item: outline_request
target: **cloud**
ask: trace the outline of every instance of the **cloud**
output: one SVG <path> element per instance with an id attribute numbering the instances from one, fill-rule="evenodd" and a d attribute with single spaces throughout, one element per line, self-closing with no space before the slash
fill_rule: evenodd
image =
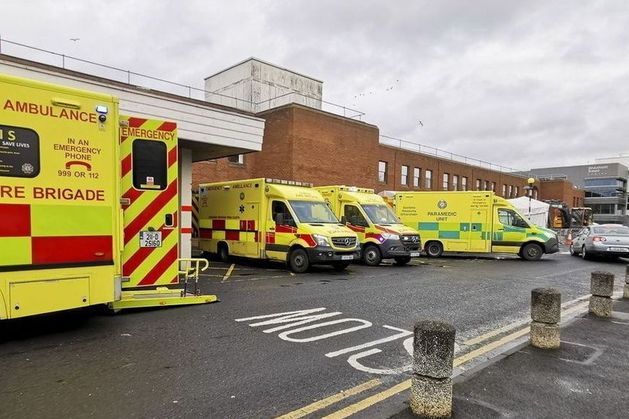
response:
<path id="1" fill-rule="evenodd" d="M 623 0 L 599 2 L 547 1 L 507 2 L 501 0 L 465 2 L 451 0 L 382 2 L 373 0 L 275 1 L 136 1 L 29 1 L 4 1 L 0 24 L 4 38 L 202 88 L 203 78 L 252 55 L 325 81 L 324 99 L 367 112 L 364 121 L 377 124 L 383 133 L 519 169 L 543 166 L 581 164 L 600 156 L 629 151 L 626 138 L 629 89 L 629 10 Z M 70 37 L 81 37 L 79 42 L 69 42 Z"/>

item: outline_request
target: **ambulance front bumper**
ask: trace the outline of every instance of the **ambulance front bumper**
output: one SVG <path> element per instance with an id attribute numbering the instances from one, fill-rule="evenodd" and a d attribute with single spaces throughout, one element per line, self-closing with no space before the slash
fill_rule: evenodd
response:
<path id="1" fill-rule="evenodd" d="M 380 244 L 380 249 L 383 259 L 393 258 L 398 257 L 419 257 L 421 252 L 421 243 L 417 242 L 406 244 L 399 240 L 386 240 Z"/>
<path id="2" fill-rule="evenodd" d="M 555 253 L 559 251 L 559 247 L 557 238 L 556 237 L 549 239 L 544 245 L 546 254 L 550 254 Z"/>
<path id="3" fill-rule="evenodd" d="M 324 264 L 336 262 L 350 262 L 360 260 L 360 249 L 350 250 L 345 250 L 341 251 L 328 247 L 317 246 L 317 247 L 306 249 L 311 263 L 314 264 Z"/>

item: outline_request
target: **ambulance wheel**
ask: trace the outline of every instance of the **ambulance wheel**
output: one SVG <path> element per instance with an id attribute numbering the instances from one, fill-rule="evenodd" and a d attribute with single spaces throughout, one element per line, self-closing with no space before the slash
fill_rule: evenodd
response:
<path id="1" fill-rule="evenodd" d="M 341 272 L 348 268 L 350 264 L 350 262 L 337 262 L 332 265 L 335 271 Z"/>
<path id="2" fill-rule="evenodd" d="M 382 259 L 381 254 L 378 248 L 374 245 L 367 245 L 363 251 L 363 260 L 366 265 L 371 266 L 378 266 Z"/>
<path id="3" fill-rule="evenodd" d="M 521 250 L 522 258 L 528 261 L 535 261 L 540 260 L 543 254 L 542 248 L 537 244 L 533 243 L 529 243 L 524 245 Z"/>
<path id="4" fill-rule="evenodd" d="M 307 271 L 310 265 L 309 261 L 308 256 L 305 250 L 300 248 L 297 248 L 290 252 L 288 262 L 290 268 L 292 272 L 297 273 L 303 273 Z"/>
<path id="5" fill-rule="evenodd" d="M 409 256 L 404 256 L 402 257 L 396 257 L 394 258 L 395 262 L 395 264 L 399 266 L 403 266 L 407 264 L 411 261 L 411 257 Z"/>
<path id="6" fill-rule="evenodd" d="M 436 241 L 431 241 L 426 244 L 425 248 L 426 254 L 430 257 L 440 257 L 443 253 L 443 246 L 440 242 Z"/>
<path id="7" fill-rule="evenodd" d="M 229 252 L 227 244 L 223 243 L 219 243 L 218 246 L 218 256 L 220 261 L 224 263 L 228 263 L 229 261 Z"/>

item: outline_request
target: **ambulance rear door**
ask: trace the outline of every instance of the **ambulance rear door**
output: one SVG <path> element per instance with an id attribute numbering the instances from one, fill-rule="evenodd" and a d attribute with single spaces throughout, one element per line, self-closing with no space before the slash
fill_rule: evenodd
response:
<path id="1" fill-rule="evenodd" d="M 178 201 L 178 153 L 176 124 L 172 122 L 122 116 L 120 130 L 121 205 L 123 210 L 124 229 L 123 240 L 123 288 L 127 288 L 162 285 L 178 282 L 178 256 L 179 226 Z"/>

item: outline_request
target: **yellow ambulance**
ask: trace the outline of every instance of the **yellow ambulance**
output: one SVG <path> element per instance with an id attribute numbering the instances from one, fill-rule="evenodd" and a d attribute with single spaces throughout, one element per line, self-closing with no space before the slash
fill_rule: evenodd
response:
<path id="1" fill-rule="evenodd" d="M 338 186 L 324 186 L 316 188 L 323 196 L 336 216 L 345 224 L 358 235 L 361 246 L 362 259 L 366 265 L 376 266 L 384 259 L 394 259 L 397 265 L 407 264 L 414 257 L 419 257 L 421 252 L 420 236 L 417 230 L 404 225 L 393 212 L 382 197 L 374 193 L 374 189 L 351 187 L 336 185 Z"/>
<path id="2" fill-rule="evenodd" d="M 164 286 L 179 283 L 179 255 L 177 133 L 175 123 L 119 115 L 118 99 L 109 95 L 79 90 L 0 74 L 0 319 L 9 319 L 99 304 L 109 304 L 115 309 L 144 306 L 185 304 L 217 301 L 215 296 L 188 296 L 184 290 L 170 290 Z"/>
<path id="3" fill-rule="evenodd" d="M 424 249 L 428 256 L 439 257 L 443 252 L 500 253 L 516 254 L 526 260 L 539 260 L 543 255 L 558 252 L 558 240 L 556 234 L 551 230 L 537 226 L 529 222 L 506 200 L 489 191 L 437 191 L 433 192 L 397 192 L 393 199 L 395 212 L 404 224 L 419 229 L 424 243 Z"/>
<path id="4" fill-rule="evenodd" d="M 294 273 L 304 273 L 313 264 L 330 264 L 337 270 L 343 270 L 354 260 L 360 258 L 358 238 L 355 233 L 340 223 L 326 204 L 320 193 L 308 184 L 290 181 L 259 178 L 227 182 L 200 184 L 199 189 L 199 224 L 200 230 L 199 247 L 205 252 L 216 254 L 225 262 L 230 256 L 285 261 Z"/>

